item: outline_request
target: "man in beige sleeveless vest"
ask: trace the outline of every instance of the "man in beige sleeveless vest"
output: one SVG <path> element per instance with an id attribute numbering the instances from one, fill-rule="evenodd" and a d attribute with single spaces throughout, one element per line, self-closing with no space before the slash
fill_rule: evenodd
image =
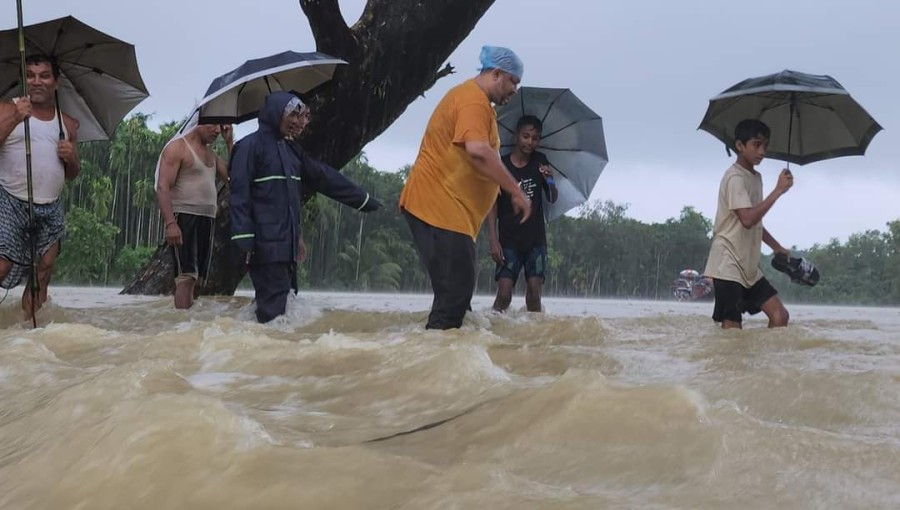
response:
<path id="1" fill-rule="evenodd" d="M 233 144 L 232 126 L 208 125 L 201 124 L 194 127 L 183 136 L 171 140 L 161 153 L 157 186 L 157 199 L 165 224 L 166 242 L 172 247 L 175 264 L 175 308 L 186 309 L 192 307 L 197 280 L 205 281 L 209 273 L 213 246 L 214 226 L 217 208 L 216 174 L 224 182 L 228 181 L 227 164 L 209 148 L 222 133 L 230 154 Z"/>
<path id="2" fill-rule="evenodd" d="M 48 56 L 31 56 L 26 59 L 26 76 L 28 96 L 0 103 L 0 286 L 9 289 L 23 283 L 30 273 L 31 265 L 30 247 L 32 235 L 36 237 L 40 289 L 37 304 L 32 303 L 31 292 L 26 284 L 21 306 L 28 317 L 35 306 L 38 310 L 47 299 L 47 289 L 65 231 L 63 203 L 59 198 L 66 180 L 76 179 L 82 167 L 76 150 L 78 121 L 60 112 L 55 102 L 55 92 L 58 86 L 59 68 Z M 27 117 L 30 129 L 35 230 L 29 233 L 29 216 L 24 121 Z"/>

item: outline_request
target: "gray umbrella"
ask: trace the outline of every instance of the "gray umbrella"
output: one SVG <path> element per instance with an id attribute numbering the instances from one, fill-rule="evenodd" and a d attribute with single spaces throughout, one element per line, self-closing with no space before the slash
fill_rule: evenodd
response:
<path id="1" fill-rule="evenodd" d="M 266 98 L 272 91 L 291 91 L 304 94 L 332 79 L 337 66 L 347 62 L 322 53 L 301 53 L 286 51 L 270 56 L 249 60 L 237 68 L 217 78 L 212 82 L 200 104 L 200 123 L 240 123 L 256 117 Z"/>
<path id="2" fill-rule="evenodd" d="M 849 155 L 863 155 L 872 139 L 882 128 L 850 95 L 834 78 L 826 75 L 814 75 L 786 70 L 776 74 L 744 80 L 711 99 L 706 114 L 699 127 L 724 142 L 729 149 L 734 147 L 733 129 L 741 120 L 751 118 L 763 121 L 771 128 L 771 134 L 767 157 L 802 165 L 817 161 Z"/>
<path id="3" fill-rule="evenodd" d="M 600 175 L 608 162 L 608 158 L 601 117 L 591 110 L 568 89 L 522 87 L 509 103 L 496 109 L 501 141 L 501 152 L 507 154 L 515 145 L 515 130 L 518 119 L 524 115 L 533 115 L 542 120 L 543 128 L 539 151 L 545 154 L 556 175 L 555 179 L 559 193 L 557 203 L 544 202 L 544 209 L 547 220 L 555 219 L 587 201 Z"/>
<path id="4" fill-rule="evenodd" d="M 41 54 L 54 58 L 60 69 L 58 100 L 60 109 L 79 121 L 78 141 L 106 140 L 110 138 L 121 121 L 135 106 L 147 97 L 148 93 L 139 72 L 133 46 L 94 29 L 71 16 L 57 19 L 24 27 L 26 55 Z M 0 99 L 7 99 L 21 94 L 20 59 L 17 28 L 0 32 Z"/>

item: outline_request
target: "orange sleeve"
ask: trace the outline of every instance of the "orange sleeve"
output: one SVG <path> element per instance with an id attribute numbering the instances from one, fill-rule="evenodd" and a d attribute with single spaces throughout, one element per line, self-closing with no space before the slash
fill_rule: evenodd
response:
<path id="1" fill-rule="evenodd" d="M 495 122 L 493 112 L 490 106 L 479 102 L 480 103 L 469 103 L 464 105 L 459 109 L 455 126 L 453 138 L 453 144 L 464 144 L 465 142 L 480 141 L 491 143 L 491 124 Z"/>

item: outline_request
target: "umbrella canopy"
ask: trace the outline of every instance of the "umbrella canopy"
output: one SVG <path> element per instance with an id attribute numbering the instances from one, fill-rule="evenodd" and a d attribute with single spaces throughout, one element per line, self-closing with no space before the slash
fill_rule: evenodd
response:
<path id="1" fill-rule="evenodd" d="M 766 157 L 803 165 L 812 162 L 843 156 L 863 155 L 872 139 L 882 128 L 850 95 L 834 78 L 826 75 L 815 75 L 786 70 L 776 74 L 744 80 L 711 99 L 706 114 L 699 127 L 724 142 L 729 149 L 734 147 L 734 128 L 743 119 L 758 119 L 767 124 L 772 131 Z"/>
<path id="2" fill-rule="evenodd" d="M 557 202 L 552 204 L 545 201 L 544 208 L 546 218 L 550 220 L 560 217 L 570 210 L 586 202 L 608 161 L 607 152 L 601 117 L 591 110 L 568 89 L 550 88 L 522 87 L 509 103 L 496 109 L 501 141 L 501 153 L 508 153 L 515 147 L 516 124 L 523 115 L 533 115 L 542 121 L 543 127 L 539 151 L 545 154 L 556 173 L 555 179 L 559 194 Z"/>
<path id="3" fill-rule="evenodd" d="M 691 269 L 685 269 L 685 270 L 680 271 L 679 276 L 683 278 L 695 278 L 700 276 L 700 273 L 698 271 Z"/>
<path id="4" fill-rule="evenodd" d="M 96 30 L 73 17 L 69 16 L 24 27 L 26 55 L 41 54 L 54 58 L 60 69 L 58 96 L 60 109 L 79 121 L 79 141 L 105 140 L 111 138 L 122 119 L 148 95 L 137 65 L 134 46 Z M 0 100 L 21 95 L 20 55 L 18 49 L 18 29 L 0 31 Z"/>
<path id="5" fill-rule="evenodd" d="M 300 53 L 288 51 L 274 55 L 248 61 L 237 68 L 213 80 L 200 104 L 200 123 L 239 123 L 256 117 L 267 96 L 274 91 L 291 91 L 306 93 L 331 79 L 337 66 L 347 62 L 322 53 Z"/>

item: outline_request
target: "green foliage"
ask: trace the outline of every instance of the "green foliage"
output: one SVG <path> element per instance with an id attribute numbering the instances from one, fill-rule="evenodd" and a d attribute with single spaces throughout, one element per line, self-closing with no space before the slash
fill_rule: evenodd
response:
<path id="1" fill-rule="evenodd" d="M 118 227 L 99 217 L 94 212 L 76 207 L 68 211 L 66 219 L 67 234 L 62 246 L 62 250 L 54 271 L 54 280 L 58 282 L 97 284 L 105 283 L 107 267 L 107 261 L 113 252 L 115 245 L 115 237 L 119 231 Z"/>
<path id="2" fill-rule="evenodd" d="M 708 254 L 711 230 L 710 222 L 691 207 L 685 207 L 678 219 L 672 218 L 661 224 L 647 224 L 627 217 L 627 206 L 608 202 L 588 203 L 580 209 L 577 217 L 562 217 L 548 225 L 548 254 L 550 258 L 550 270 L 544 285 L 550 293 L 566 295 L 656 298 L 670 296 L 673 279 L 680 270 L 687 268 L 702 268 Z"/>
<path id="3" fill-rule="evenodd" d="M 55 279 L 76 283 L 128 282 L 162 241 L 162 226 L 155 198 L 154 173 L 159 153 L 182 122 L 164 123 L 157 132 L 147 127 L 148 115 L 134 114 L 122 123 L 112 141 L 81 144 L 82 174 L 66 186 L 68 234 Z M 702 272 L 708 253 L 713 222 L 688 205 L 677 218 L 650 224 L 627 217 L 628 205 L 599 201 L 583 205 L 574 216 L 561 217 L 548 225 L 549 269 L 544 289 L 547 294 L 596 297 L 670 298 L 673 280 L 682 269 L 692 268 Z M 377 213 L 361 214 L 321 196 L 312 198 L 304 208 L 304 235 L 308 254 L 307 261 L 299 267 L 299 281 L 304 287 L 354 290 L 428 292 L 428 279 L 420 263 L 406 223 L 396 204 L 411 167 L 407 165 L 395 172 L 378 172 L 361 153 L 342 170 L 345 174 L 385 204 Z M 766 257 L 763 262 L 764 271 L 787 301 L 880 304 L 900 304 L 900 220 L 890 222 L 884 232 L 872 230 L 852 235 L 845 244 L 834 240 L 802 252 L 818 265 L 823 280 L 813 289 L 789 283 L 783 275 L 772 270 Z M 482 232 L 477 245 L 478 254 L 477 293 L 494 293 L 494 265 L 487 253 L 486 232 Z M 214 149 L 224 157 L 224 146 L 220 139 Z"/>
<path id="4" fill-rule="evenodd" d="M 109 277 L 109 283 L 114 282 L 120 284 L 124 284 L 129 282 L 150 259 L 156 250 L 154 247 L 144 246 L 130 247 L 126 246 L 116 254 Z"/>
<path id="5" fill-rule="evenodd" d="M 771 268 L 771 258 L 766 256 L 762 262 L 763 271 L 786 301 L 824 303 L 852 303 L 866 305 L 884 305 L 900 303 L 900 219 L 887 223 L 887 231 L 872 230 L 851 235 L 845 244 L 835 239 L 824 245 L 817 244 L 805 251 L 792 249 L 793 256 L 803 256 L 815 263 L 821 274 L 820 282 L 813 288 L 792 284 L 787 277 Z"/>

